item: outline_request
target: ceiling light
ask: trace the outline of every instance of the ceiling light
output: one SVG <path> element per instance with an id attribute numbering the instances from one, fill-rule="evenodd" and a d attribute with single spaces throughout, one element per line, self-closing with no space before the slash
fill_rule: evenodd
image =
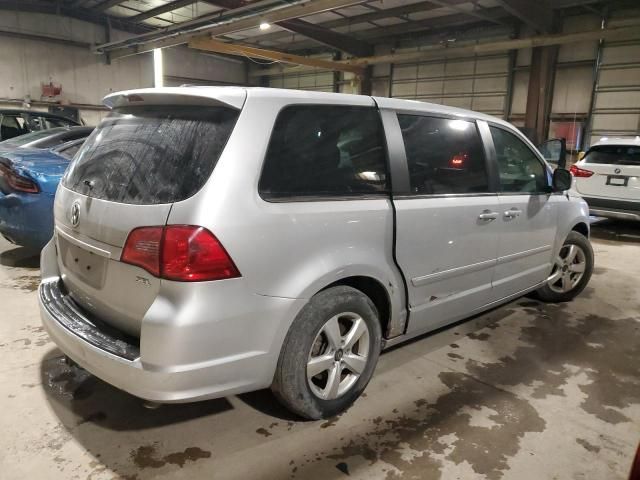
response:
<path id="1" fill-rule="evenodd" d="M 261 22 L 259 26 L 260 30 L 267 30 L 271 28 L 271 25 L 267 22 Z"/>

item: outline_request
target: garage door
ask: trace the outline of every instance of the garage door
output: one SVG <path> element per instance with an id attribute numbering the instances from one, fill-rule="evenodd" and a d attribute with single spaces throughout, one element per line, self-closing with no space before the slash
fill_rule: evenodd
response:
<path id="1" fill-rule="evenodd" d="M 317 72 L 281 75 L 269 78 L 269 86 L 275 88 L 281 88 L 307 90 L 315 91 L 330 92 L 334 92 L 334 77 L 333 72 L 323 71 Z"/>
<path id="2" fill-rule="evenodd" d="M 509 57 L 507 53 L 498 55 L 453 59 L 394 65 L 392 75 L 391 97 L 413 99 L 469 109 L 502 117 L 505 112 L 505 100 L 507 92 Z"/>
<path id="3" fill-rule="evenodd" d="M 630 136 L 637 135 L 640 131 L 640 41 L 628 41 L 626 42 L 606 42 L 603 48 L 594 101 L 590 135 L 587 139 L 587 146 L 605 136 Z"/>

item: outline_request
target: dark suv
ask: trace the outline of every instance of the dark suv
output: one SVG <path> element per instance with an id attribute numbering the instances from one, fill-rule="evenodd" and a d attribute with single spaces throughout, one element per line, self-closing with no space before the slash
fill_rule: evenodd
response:
<path id="1" fill-rule="evenodd" d="M 0 141 L 6 140 L 21 135 L 34 131 L 45 130 L 58 127 L 67 127 L 80 125 L 79 123 L 69 118 L 45 112 L 15 109 L 7 110 L 0 110 Z"/>

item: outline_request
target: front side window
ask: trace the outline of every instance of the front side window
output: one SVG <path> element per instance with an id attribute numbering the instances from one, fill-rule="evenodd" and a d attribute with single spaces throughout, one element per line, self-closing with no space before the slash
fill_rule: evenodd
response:
<path id="1" fill-rule="evenodd" d="M 410 186 L 412 193 L 429 195 L 434 194 L 463 194 L 484 193 L 489 191 L 487 171 L 483 147 L 475 123 L 471 121 L 424 116 L 399 114 L 398 117 L 404 141 L 410 177 Z"/>
<path id="2" fill-rule="evenodd" d="M 276 199 L 302 197 L 331 197 L 380 195 L 388 193 L 388 178 L 382 128 L 377 109 L 366 107 L 325 106 L 301 105 L 284 108 L 276 120 L 268 148 L 259 185 L 259 193 L 266 199 Z"/>
<path id="3" fill-rule="evenodd" d="M 495 148 L 502 192 L 513 193 L 542 193 L 548 191 L 548 179 L 547 172 L 543 164 L 528 146 L 521 140 L 513 134 L 503 129 L 491 126 L 490 129 Z"/>

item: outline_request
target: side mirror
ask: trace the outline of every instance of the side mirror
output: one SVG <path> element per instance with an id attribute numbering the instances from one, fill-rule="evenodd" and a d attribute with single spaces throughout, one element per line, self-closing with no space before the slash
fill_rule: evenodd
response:
<path id="1" fill-rule="evenodd" d="M 538 147 L 547 162 L 553 165 L 554 167 L 563 169 L 566 165 L 566 139 L 563 138 L 559 139 L 552 139 L 543 143 Z"/>
<path id="2" fill-rule="evenodd" d="M 557 168 L 553 173 L 552 186 L 554 192 L 562 192 L 567 190 L 571 188 L 572 182 L 572 177 L 571 173 L 567 170 L 562 168 Z"/>
<path id="3" fill-rule="evenodd" d="M 578 154 L 578 161 L 582 160 L 585 157 L 586 153 L 585 151 L 580 151 Z"/>

